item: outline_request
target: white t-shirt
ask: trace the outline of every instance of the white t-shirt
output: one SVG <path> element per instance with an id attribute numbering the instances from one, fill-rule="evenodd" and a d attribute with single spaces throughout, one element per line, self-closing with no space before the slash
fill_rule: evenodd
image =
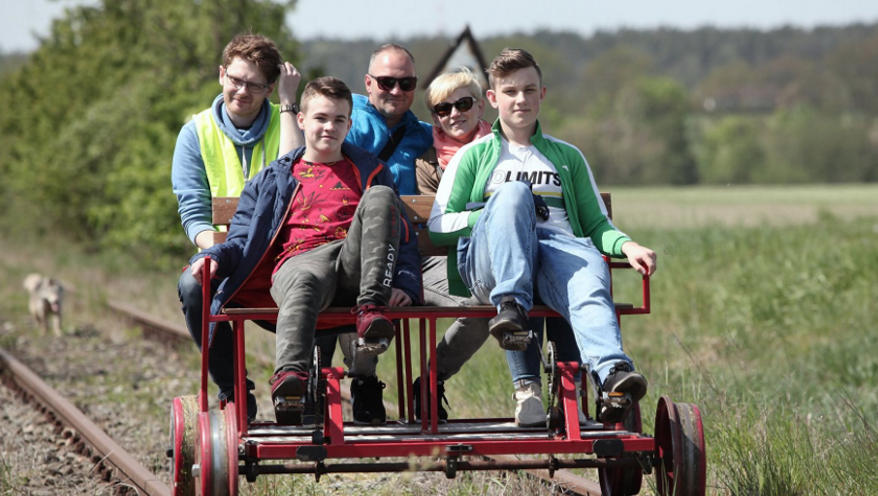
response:
<path id="1" fill-rule="evenodd" d="M 533 145 L 521 146 L 509 143 L 506 139 L 502 139 L 500 155 L 496 166 L 486 185 L 485 193 L 489 198 L 503 183 L 524 180 L 532 183 L 532 192 L 543 198 L 549 207 L 550 216 L 547 221 L 537 218 L 537 226 L 567 235 L 574 236 L 563 202 L 563 195 L 560 178 L 554 165 Z"/>

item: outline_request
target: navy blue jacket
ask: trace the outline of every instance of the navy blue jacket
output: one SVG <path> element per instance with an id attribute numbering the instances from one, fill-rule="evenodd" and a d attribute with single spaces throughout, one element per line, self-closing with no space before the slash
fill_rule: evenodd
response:
<path id="1" fill-rule="evenodd" d="M 218 314 L 254 271 L 280 230 L 298 185 L 298 181 L 292 175 L 292 164 L 302 156 L 305 149 L 301 147 L 279 158 L 247 183 L 241 195 L 225 242 L 202 251 L 191 258 L 190 263 L 208 255 L 219 263 L 217 277 L 222 280 L 211 302 L 211 314 Z M 422 293 L 420 262 L 416 237 L 404 212 L 402 212 L 402 225 L 400 229 L 400 245 L 393 286 L 402 290 L 409 296 L 414 304 L 420 304 Z M 341 152 L 358 168 L 363 192 L 372 185 L 385 185 L 396 190 L 391 173 L 375 156 L 354 145 L 343 143 Z"/>

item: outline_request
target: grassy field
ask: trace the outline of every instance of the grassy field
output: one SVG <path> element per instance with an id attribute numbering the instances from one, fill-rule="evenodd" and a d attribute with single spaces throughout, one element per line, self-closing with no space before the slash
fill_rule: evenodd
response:
<path id="1" fill-rule="evenodd" d="M 823 214 L 832 214 L 842 218 L 849 218 L 865 216 L 878 216 L 878 189 L 873 185 L 843 185 L 699 187 L 657 188 L 623 188 L 609 187 L 604 189 L 612 194 L 614 215 L 620 226 L 627 230 L 651 227 L 666 229 L 688 228 L 721 225 L 730 227 L 753 226 L 785 226 L 816 222 Z"/>
<path id="2" fill-rule="evenodd" d="M 660 395 L 698 404 L 704 417 L 709 466 L 708 493 L 777 495 L 804 494 L 878 494 L 878 423 L 874 414 L 878 406 L 878 336 L 874 323 L 878 293 L 878 188 L 872 186 L 835 186 L 831 187 L 749 188 L 634 189 L 612 190 L 616 224 L 659 253 L 660 268 L 652 282 L 652 315 L 626 317 L 622 323 L 626 349 L 650 381 L 650 392 L 642 403 L 646 431 L 651 432 L 654 407 Z M 513 407 L 508 375 L 502 355 L 492 340 L 446 387 L 453 415 L 510 415 Z M 635 279 L 621 272 L 616 300 L 636 302 Z M 389 363 L 383 376 L 391 378 Z"/>
<path id="3" fill-rule="evenodd" d="M 616 224 L 659 254 L 659 270 L 652 282 L 653 314 L 622 319 L 626 349 L 650 382 L 650 392 L 641 404 L 646 432 L 651 432 L 656 401 L 664 394 L 679 402 L 695 402 L 703 413 L 707 445 L 709 494 L 795 495 L 878 494 L 878 420 L 878 332 L 874 327 L 878 280 L 878 186 L 811 186 L 793 187 L 606 189 L 612 193 Z M 166 318 L 178 320 L 175 286 L 178 266 L 159 274 L 141 274 L 122 263 L 62 250 L 60 255 L 40 255 L 44 249 L 23 250 L 22 243 L 12 240 L 1 243 L 10 271 L 2 276 L 0 317 L 23 319 L 20 292 L 20 280 L 27 271 L 48 267 L 78 287 L 78 296 L 98 301 L 107 295 L 139 302 Z M 446 386 L 453 416 L 512 415 L 512 389 L 503 355 L 492 340 Z M 515 489 L 488 490 L 499 483 L 495 477 L 459 480 L 440 492 L 449 494 L 514 494 Z M 355 485 L 376 494 L 425 493 L 394 479 L 377 489 L 373 481 Z M 623 273 L 617 283 L 617 300 L 636 300 L 636 279 Z M 307 494 L 337 494 L 331 479 L 317 484 L 306 477 Z M 389 383 L 384 398 L 394 399 L 392 358 L 381 362 L 381 378 Z M 254 333 L 250 343 L 271 347 L 270 335 Z M 652 478 L 647 478 L 641 494 L 653 494 Z M 265 495 L 284 490 L 270 482 Z M 260 393 L 268 393 L 263 379 L 256 378 Z"/>

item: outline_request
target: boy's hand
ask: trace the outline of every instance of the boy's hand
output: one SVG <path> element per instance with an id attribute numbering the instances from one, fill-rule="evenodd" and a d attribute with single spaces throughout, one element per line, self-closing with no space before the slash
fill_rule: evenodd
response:
<path id="1" fill-rule="evenodd" d="M 535 213 L 538 219 L 545 221 L 549 219 L 550 215 L 550 211 L 548 206 L 542 196 L 536 194 L 532 194 L 535 206 Z"/>
<path id="2" fill-rule="evenodd" d="M 621 250 L 626 256 L 631 266 L 642 275 L 652 275 L 655 271 L 657 267 L 657 256 L 654 251 L 633 241 L 627 241 L 622 246 Z"/>
<path id="3" fill-rule="evenodd" d="M 285 62 L 279 66 L 280 70 L 280 74 L 278 80 L 278 94 L 279 102 L 282 106 L 296 103 L 296 94 L 301 79 L 301 75 L 297 68 L 290 62 Z"/>
<path id="4" fill-rule="evenodd" d="M 400 289 L 396 288 L 392 288 L 391 296 L 388 302 L 388 306 L 406 306 L 411 305 L 412 302 L 410 298 L 405 292 Z"/>
<path id="5" fill-rule="evenodd" d="M 190 270 L 195 280 L 201 285 L 203 284 L 202 277 L 202 272 L 205 261 L 208 258 L 204 257 L 197 260 L 190 266 Z M 212 280 L 215 276 L 218 268 L 218 263 L 214 260 L 210 258 L 210 269 L 209 273 Z"/>

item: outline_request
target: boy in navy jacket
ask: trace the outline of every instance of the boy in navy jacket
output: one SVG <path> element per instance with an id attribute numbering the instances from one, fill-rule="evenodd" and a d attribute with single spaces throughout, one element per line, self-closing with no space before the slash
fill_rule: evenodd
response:
<path id="1" fill-rule="evenodd" d="M 210 256 L 210 274 L 222 279 L 210 306 L 213 314 L 227 305 L 266 306 L 268 292 L 278 307 L 275 373 L 271 380 L 273 402 L 278 423 L 300 423 L 318 313 L 329 305 L 355 305 L 357 334 L 363 345 L 383 351 L 381 345 L 394 335 L 393 323 L 381 313 L 384 306 L 402 306 L 421 302 L 420 262 L 415 238 L 406 219 L 390 173 L 373 155 L 343 141 L 351 125 L 351 92 L 341 80 L 325 76 L 307 84 L 302 96 L 302 107 L 296 121 L 304 133 L 306 146 L 283 156 L 248 183 L 243 192 L 225 242 L 193 256 L 191 272 L 199 280 L 205 257 Z"/>

